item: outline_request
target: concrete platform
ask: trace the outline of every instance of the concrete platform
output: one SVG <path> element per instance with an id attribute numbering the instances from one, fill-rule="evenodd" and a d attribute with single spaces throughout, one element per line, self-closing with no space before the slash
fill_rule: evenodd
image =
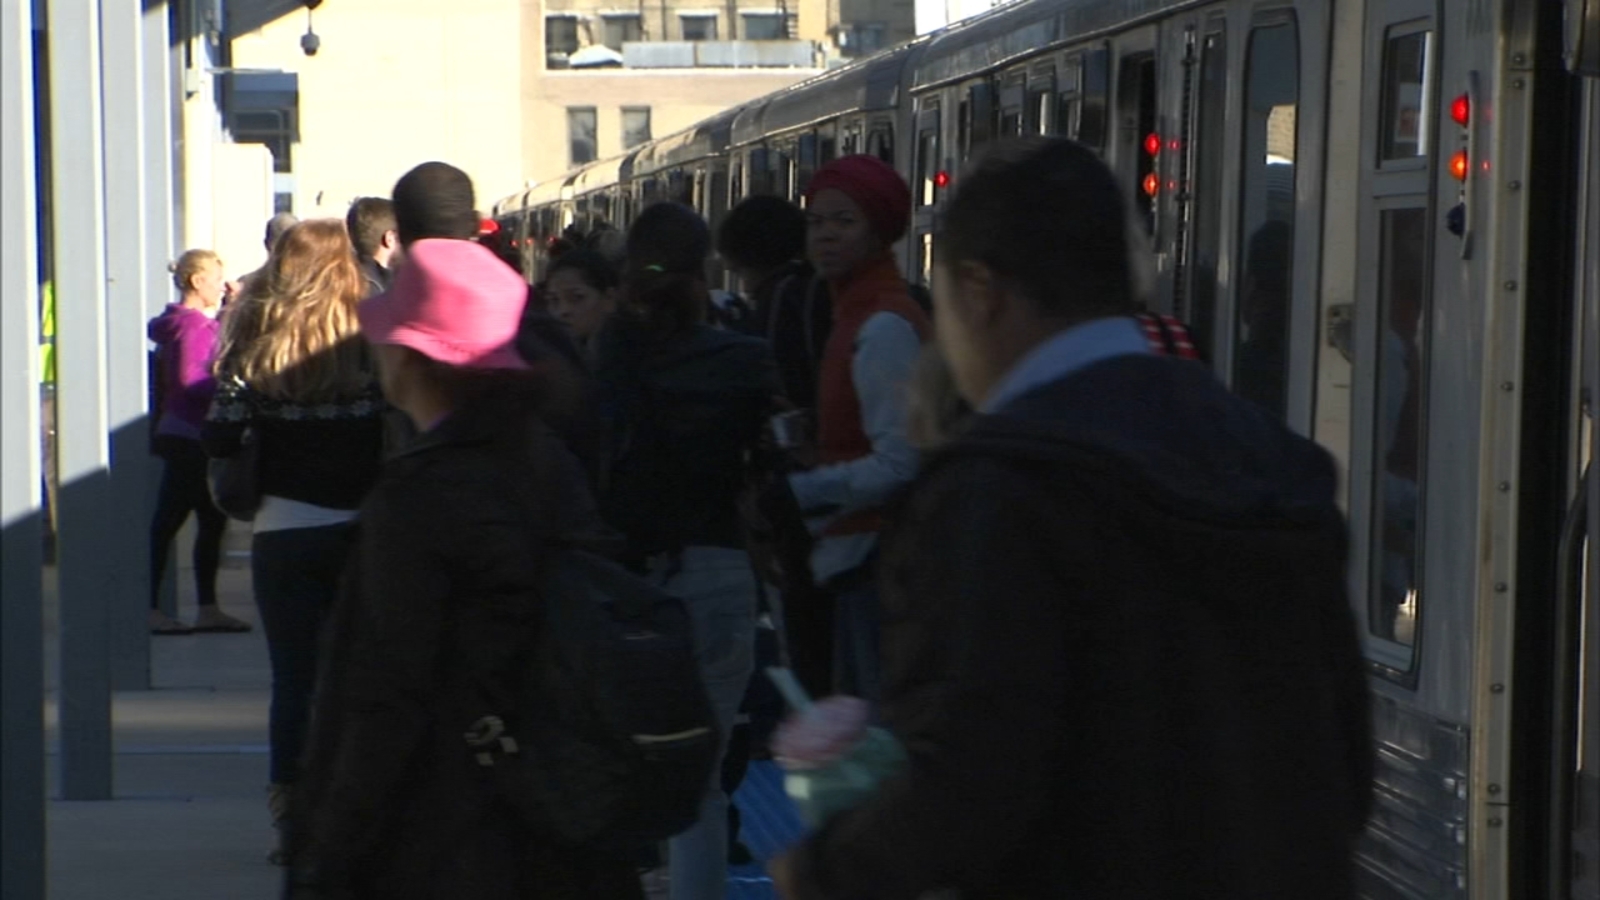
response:
<path id="1" fill-rule="evenodd" d="M 220 574 L 219 595 L 224 610 L 257 626 L 254 632 L 241 635 L 213 634 L 151 638 L 155 689 L 115 695 L 115 800 L 108 802 L 50 802 L 48 813 L 49 895 L 53 900 L 239 900 L 276 897 L 282 872 L 265 861 L 273 840 L 264 795 L 268 775 L 267 732 L 270 674 L 265 642 L 249 588 L 248 570 L 236 555 Z M 744 813 L 744 839 L 759 858 L 766 859 L 793 841 L 800 827 L 770 763 L 755 765 L 736 799 Z M 46 596 L 47 716 L 52 797 L 60 797 L 56 777 L 56 614 Z M 730 872 L 729 900 L 770 900 L 773 890 L 759 863 Z M 180 619 L 193 620 L 192 575 L 185 567 L 180 582 Z M 235 536 L 228 544 L 237 552 L 241 544 Z"/>

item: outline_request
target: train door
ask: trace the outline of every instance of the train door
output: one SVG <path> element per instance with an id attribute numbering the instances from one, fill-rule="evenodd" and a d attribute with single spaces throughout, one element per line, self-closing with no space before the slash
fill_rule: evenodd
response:
<path id="1" fill-rule="evenodd" d="M 925 285 L 930 284 L 933 259 L 933 237 L 936 225 L 936 211 L 938 200 L 949 179 L 948 172 L 943 168 L 941 100 L 937 95 L 919 98 L 915 120 L 913 175 L 911 182 L 913 198 L 913 225 L 910 237 L 910 266 L 907 274 L 913 281 Z"/>
<path id="2" fill-rule="evenodd" d="M 1330 276 L 1323 290 L 1353 292 L 1353 309 L 1323 318 L 1325 358 L 1344 357 L 1350 393 L 1342 398 L 1333 378 L 1320 381 L 1318 440 L 1336 441 L 1334 419 L 1343 419 L 1351 538 L 1351 590 L 1372 678 L 1374 739 L 1376 746 L 1375 813 L 1358 849 L 1358 886 L 1362 897 L 1465 898 L 1469 887 L 1468 843 L 1481 836 L 1471 821 L 1471 680 L 1478 568 L 1465 561 L 1483 558 L 1477 516 L 1483 356 L 1474 298 L 1440 282 L 1433 261 L 1438 250 L 1439 78 L 1442 42 L 1439 12 L 1432 0 L 1388 0 L 1340 13 L 1338 81 L 1350 85 L 1359 70 L 1359 97 L 1344 91 L 1330 112 L 1333 123 L 1360 121 L 1359 135 L 1329 130 L 1340 172 L 1328 175 L 1328 203 L 1353 210 L 1348 217 L 1328 215 L 1354 238 L 1349 247 L 1330 245 Z M 1274 281 L 1273 266 L 1284 231 L 1270 214 L 1270 197 L 1240 215 L 1244 296 Z M 1235 373 L 1264 363 L 1259 358 L 1235 360 Z M 1243 326 L 1248 337 L 1257 308 L 1252 299 Z"/>

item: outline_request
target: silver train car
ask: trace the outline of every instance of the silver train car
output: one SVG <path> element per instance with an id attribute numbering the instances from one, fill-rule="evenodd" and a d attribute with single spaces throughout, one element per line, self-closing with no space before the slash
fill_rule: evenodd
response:
<path id="1" fill-rule="evenodd" d="M 1101 151 L 1133 196 L 1159 272 L 1153 306 L 1189 321 L 1217 377 L 1276 411 L 1338 459 L 1351 529 L 1351 582 L 1375 696 L 1377 807 L 1359 852 L 1364 897 L 1600 900 L 1600 577 L 1600 543 L 1587 540 L 1600 509 L 1600 477 L 1588 477 L 1600 380 L 1600 0 L 1023 0 L 766 97 L 503 201 L 493 211 L 536 278 L 546 244 L 570 224 L 625 226 L 644 205 L 667 198 L 692 205 L 714 224 L 742 197 L 771 193 L 795 199 L 816 167 L 840 154 L 871 153 L 894 163 L 914 187 L 914 228 L 899 250 L 907 277 L 927 283 L 941 204 L 972 152 L 999 135 L 1066 134 Z"/>

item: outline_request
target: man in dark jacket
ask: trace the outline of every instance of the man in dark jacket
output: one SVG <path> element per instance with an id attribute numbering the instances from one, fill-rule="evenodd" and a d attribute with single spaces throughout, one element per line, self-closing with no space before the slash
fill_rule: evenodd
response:
<path id="1" fill-rule="evenodd" d="M 790 402 L 805 410 L 815 406 L 819 363 L 832 324 L 832 306 L 827 287 L 805 260 L 806 221 L 802 210 L 783 198 L 757 195 L 740 203 L 727 214 L 718 231 L 718 253 L 733 273 L 740 278 L 754 313 L 739 330 L 771 341 Z"/>
<path id="2" fill-rule="evenodd" d="M 909 752 L 908 767 L 856 808 L 837 816 L 775 866 L 774 879 L 789 900 L 909 900 L 944 889 L 966 898 L 1285 898 L 1331 900 L 1353 896 L 1352 848 L 1369 810 L 1372 766 L 1368 698 L 1354 622 L 1345 594 L 1346 529 L 1335 501 L 1336 475 L 1328 454 L 1216 383 L 1197 363 L 1153 354 L 1132 316 L 1124 200 L 1110 171 L 1085 147 L 1062 139 L 1028 138 L 999 144 L 967 174 L 945 212 L 936 277 L 937 335 L 959 390 L 979 413 L 957 438 L 930 457 L 884 542 L 884 719 Z"/>
<path id="3" fill-rule="evenodd" d="M 416 241 L 428 239 L 477 241 L 482 220 L 476 209 L 474 185 L 465 171 L 443 162 L 428 162 L 411 169 L 397 182 L 393 190 L 393 210 L 402 253 Z M 584 382 L 582 355 L 564 327 L 551 316 L 534 308 L 531 301 L 525 310 L 516 348 L 531 363 L 547 364 L 562 371 L 547 373 L 551 379 L 569 382 Z M 602 424 L 593 408 L 549 407 L 543 415 L 550 426 L 567 441 L 570 450 L 582 460 L 592 483 L 599 479 L 600 454 L 604 436 Z M 411 428 L 402 418 L 392 418 L 391 445 L 409 441 Z M 580 397 L 588 393 L 587 384 L 579 384 L 567 392 Z"/>
<path id="4" fill-rule="evenodd" d="M 395 217 L 393 202 L 384 198 L 364 197 L 354 201 L 347 214 L 346 223 L 367 288 L 368 297 L 387 290 L 392 278 L 392 270 L 400 255 L 400 242 Z"/>

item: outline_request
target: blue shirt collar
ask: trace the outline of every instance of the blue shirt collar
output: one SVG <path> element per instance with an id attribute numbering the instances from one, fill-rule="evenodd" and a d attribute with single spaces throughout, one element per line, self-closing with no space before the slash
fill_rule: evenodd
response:
<path id="1" fill-rule="evenodd" d="M 1152 353 L 1148 340 L 1135 319 L 1118 317 L 1090 321 L 1064 330 L 1035 347 L 1015 365 L 990 392 L 981 409 L 985 413 L 994 413 L 1033 390 L 1066 377 L 1097 362 L 1121 355 Z"/>

